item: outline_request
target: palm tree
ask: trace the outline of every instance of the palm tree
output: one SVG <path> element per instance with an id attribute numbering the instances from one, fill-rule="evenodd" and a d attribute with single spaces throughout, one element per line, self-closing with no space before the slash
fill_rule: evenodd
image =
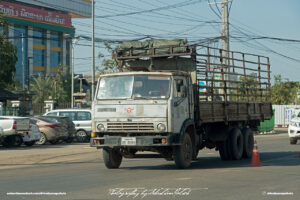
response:
<path id="1" fill-rule="evenodd" d="M 39 74 L 38 76 L 33 78 L 31 84 L 31 89 L 34 94 L 33 99 L 33 103 L 40 104 L 40 112 L 41 112 L 43 108 L 43 104 L 45 100 L 49 99 L 49 96 L 51 96 L 53 89 L 53 82 L 52 77 L 47 74 L 46 76 Z"/>

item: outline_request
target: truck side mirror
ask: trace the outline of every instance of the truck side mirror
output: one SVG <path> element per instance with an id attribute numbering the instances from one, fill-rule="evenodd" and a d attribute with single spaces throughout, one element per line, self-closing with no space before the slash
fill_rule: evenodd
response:
<path id="1" fill-rule="evenodd" d="M 182 88 L 181 97 L 184 98 L 187 96 L 187 90 L 186 86 L 182 86 Z"/>

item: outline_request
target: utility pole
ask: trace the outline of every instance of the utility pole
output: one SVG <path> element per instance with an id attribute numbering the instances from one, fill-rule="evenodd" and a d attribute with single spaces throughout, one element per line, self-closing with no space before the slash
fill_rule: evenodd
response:
<path id="1" fill-rule="evenodd" d="M 222 0 L 222 49 L 224 49 L 222 57 L 224 57 L 228 58 L 229 56 L 229 22 L 228 17 L 229 19 L 228 10 L 228 0 Z M 227 59 L 223 59 L 223 64 L 227 65 L 228 66 L 229 62 L 229 60 Z M 230 67 L 228 67 L 228 71 L 230 71 L 229 68 Z"/>
<path id="2" fill-rule="evenodd" d="M 222 0 L 222 50 L 223 48 L 222 55 L 222 63 L 224 67 L 224 71 L 225 73 L 223 78 L 226 84 L 226 87 L 230 87 L 229 76 L 230 71 L 229 62 L 229 25 L 228 2 L 230 1 L 226 0 Z M 227 95 L 227 100 L 231 101 L 230 100 L 230 90 L 227 90 L 226 92 L 228 96 Z"/>
<path id="3" fill-rule="evenodd" d="M 95 42 L 94 40 L 95 30 L 94 25 L 95 21 L 94 17 L 95 11 L 94 4 L 95 4 L 94 0 L 92 0 L 92 88 L 91 88 L 92 90 L 91 101 L 93 101 L 95 92 L 95 44 L 94 46 Z"/>
<path id="4" fill-rule="evenodd" d="M 229 20 L 228 3 L 233 1 L 231 0 L 223 0 L 220 2 L 208 3 L 211 4 L 221 4 L 222 8 L 222 50 L 222 54 L 220 55 L 222 58 L 221 63 L 223 67 L 224 76 L 223 79 L 225 81 L 227 89 L 229 86 L 230 88 L 229 77 L 230 70 L 229 53 Z M 226 90 L 226 93 L 229 94 L 230 92 L 230 90 Z M 230 96 L 227 96 L 227 100 L 230 100 Z M 222 90 L 221 93 L 223 93 Z"/>

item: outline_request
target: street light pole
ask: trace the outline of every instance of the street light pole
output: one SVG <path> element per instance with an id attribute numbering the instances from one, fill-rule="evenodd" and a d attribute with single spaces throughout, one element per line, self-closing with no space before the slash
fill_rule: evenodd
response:
<path id="1" fill-rule="evenodd" d="M 95 42 L 94 39 L 95 31 L 94 24 L 95 20 L 94 19 L 95 9 L 94 4 L 95 4 L 94 0 L 92 0 L 92 86 L 91 91 L 92 89 L 91 101 L 93 101 L 95 92 L 95 44 L 94 46 Z"/>
<path id="2" fill-rule="evenodd" d="M 72 58 L 71 73 L 71 108 L 75 107 L 74 106 L 74 99 L 73 95 L 74 91 L 74 47 L 77 43 L 78 42 L 78 38 L 76 36 L 72 42 Z"/>

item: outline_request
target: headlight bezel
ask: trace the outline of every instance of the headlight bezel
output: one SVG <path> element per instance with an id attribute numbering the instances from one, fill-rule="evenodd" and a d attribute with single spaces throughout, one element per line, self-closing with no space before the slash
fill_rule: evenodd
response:
<path id="1" fill-rule="evenodd" d="M 160 124 L 157 124 L 157 129 L 159 132 L 163 132 L 166 131 L 166 125 L 162 123 L 158 123 Z"/>
<path id="2" fill-rule="evenodd" d="M 104 124 L 100 123 L 98 124 L 97 125 L 97 130 L 101 132 L 104 132 L 105 131 L 105 127 Z"/>

